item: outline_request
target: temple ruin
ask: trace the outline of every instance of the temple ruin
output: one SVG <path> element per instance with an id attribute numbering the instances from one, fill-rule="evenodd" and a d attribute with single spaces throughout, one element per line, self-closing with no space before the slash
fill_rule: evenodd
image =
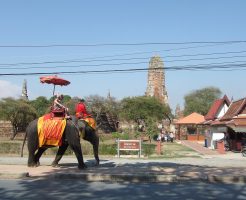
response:
<path id="1" fill-rule="evenodd" d="M 149 96 L 157 98 L 161 103 L 168 105 L 168 97 L 165 84 L 165 78 L 164 65 L 162 60 L 159 56 L 155 56 L 151 58 L 149 63 L 148 78 L 146 94 L 146 96 Z"/>

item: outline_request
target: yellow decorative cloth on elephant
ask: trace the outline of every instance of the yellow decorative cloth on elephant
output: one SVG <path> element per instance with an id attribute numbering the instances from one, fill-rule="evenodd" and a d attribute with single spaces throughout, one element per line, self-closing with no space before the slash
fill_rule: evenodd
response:
<path id="1" fill-rule="evenodd" d="M 38 120 L 38 127 L 39 147 L 46 146 L 61 146 L 63 133 L 65 129 L 66 125 L 66 119 L 62 118 L 52 118 L 48 116 L 50 114 L 42 116 Z"/>
<path id="2" fill-rule="evenodd" d="M 87 122 L 89 126 L 95 130 L 96 128 L 96 120 L 94 118 L 90 117 L 85 117 L 87 118 L 82 119 Z"/>

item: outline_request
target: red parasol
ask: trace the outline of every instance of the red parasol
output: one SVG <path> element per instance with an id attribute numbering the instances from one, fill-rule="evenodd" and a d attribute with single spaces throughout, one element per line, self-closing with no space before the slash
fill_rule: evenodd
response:
<path id="1" fill-rule="evenodd" d="M 53 84 L 54 86 L 53 92 L 53 96 L 54 96 L 55 88 L 56 85 L 65 86 L 69 84 L 70 84 L 70 82 L 66 80 L 55 75 L 53 76 L 46 76 L 40 77 L 40 82 L 42 83 Z"/>

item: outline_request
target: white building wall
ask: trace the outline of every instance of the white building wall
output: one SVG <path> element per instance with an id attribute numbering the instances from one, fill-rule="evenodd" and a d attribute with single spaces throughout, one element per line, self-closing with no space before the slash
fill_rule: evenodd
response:
<path id="1" fill-rule="evenodd" d="M 224 115 L 227 111 L 229 107 L 225 104 L 219 109 L 219 110 L 216 117 L 217 119 L 223 117 Z"/>

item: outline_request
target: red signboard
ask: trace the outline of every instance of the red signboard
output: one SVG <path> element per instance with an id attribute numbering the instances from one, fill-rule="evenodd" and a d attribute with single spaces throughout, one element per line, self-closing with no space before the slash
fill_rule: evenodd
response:
<path id="1" fill-rule="evenodd" d="M 141 157 L 141 140 L 119 140 L 118 138 L 117 143 L 117 153 L 119 158 L 120 156 L 120 151 L 138 151 L 138 156 Z"/>
<path id="2" fill-rule="evenodd" d="M 139 141 L 120 141 L 120 149 L 123 150 L 139 150 L 140 148 Z"/>

